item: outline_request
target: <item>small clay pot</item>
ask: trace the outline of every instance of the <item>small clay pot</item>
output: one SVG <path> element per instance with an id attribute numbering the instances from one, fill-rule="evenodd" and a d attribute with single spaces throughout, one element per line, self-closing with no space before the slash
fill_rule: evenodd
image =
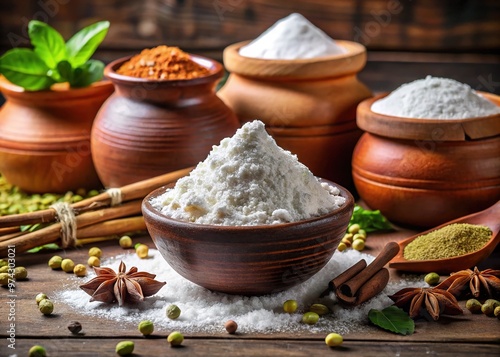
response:
<path id="1" fill-rule="evenodd" d="M 246 57 L 239 55 L 239 49 L 249 42 L 236 43 L 224 49 L 224 63 L 230 74 L 227 81 L 218 94 L 235 112 L 242 123 L 255 119 L 260 119 L 266 124 L 266 128 L 276 141 L 279 146 L 294 153 L 316 176 L 323 177 L 338 183 L 351 190 L 354 188 L 351 176 L 351 156 L 355 145 L 362 133 L 357 127 L 355 121 L 357 104 L 372 95 L 370 90 L 357 79 L 356 75 L 366 64 L 366 49 L 361 44 L 347 41 L 336 41 L 346 50 L 345 54 L 310 59 L 292 60 L 270 60 Z"/>
<path id="2" fill-rule="evenodd" d="M 199 56 L 191 55 L 192 60 L 210 69 L 210 74 L 204 77 L 184 80 L 153 80 L 120 75 L 115 71 L 130 58 L 119 59 L 106 66 L 104 75 L 114 83 L 116 91 L 103 105 L 96 118 L 91 134 L 92 154 L 98 174 L 105 187 L 117 187 L 195 165 L 206 158 L 213 145 L 218 144 L 222 139 L 233 135 L 239 126 L 236 116 L 215 94 L 215 86 L 223 75 L 222 65 L 214 60 Z"/>
<path id="3" fill-rule="evenodd" d="M 455 120 L 451 119 L 424 119 L 402 118 L 379 114 L 371 111 L 371 104 L 386 95 L 381 95 L 362 102 L 358 108 L 358 126 L 367 131 L 358 142 L 354 151 L 352 164 L 354 183 L 359 194 L 369 207 L 380 210 L 392 222 L 404 225 L 422 227 L 433 227 L 452 220 L 487 208 L 500 199 L 500 114 L 486 117 Z M 500 97 L 483 93 L 486 97 L 499 105 Z"/>
<path id="4" fill-rule="evenodd" d="M 168 187 L 158 188 L 145 198 L 142 205 L 142 211 L 147 228 L 156 246 L 164 258 L 172 268 L 185 278 L 208 289 L 231 294 L 252 295 L 263 295 L 278 292 L 294 286 L 310 278 L 328 263 L 345 233 L 354 207 L 354 199 L 346 189 L 331 182 L 326 182 L 339 188 L 341 196 L 347 199 L 344 205 L 322 216 L 297 222 L 255 226 L 227 226 L 205 225 L 173 219 L 163 214 L 151 205 L 150 200 L 163 194 Z"/>
<path id="5" fill-rule="evenodd" d="M 11 183 L 28 192 L 44 193 L 49 192 L 60 193 L 81 188 L 97 188 L 101 186 L 93 164 L 90 149 L 90 134 L 93 121 L 100 107 L 113 91 L 113 85 L 108 81 L 101 81 L 84 88 L 71 89 L 65 84 L 55 84 L 51 90 L 31 92 L 9 82 L 3 76 L 0 80 L 0 89 L 7 100 L 0 110 L 0 173 Z"/>

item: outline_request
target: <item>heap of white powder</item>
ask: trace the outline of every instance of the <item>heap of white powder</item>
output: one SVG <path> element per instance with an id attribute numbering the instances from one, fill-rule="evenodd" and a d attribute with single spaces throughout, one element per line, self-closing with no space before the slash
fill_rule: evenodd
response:
<path id="1" fill-rule="evenodd" d="M 346 51 L 320 29 L 315 26 L 300 14 L 294 13 L 278 21 L 253 41 L 239 50 L 240 55 L 248 57 L 266 59 L 282 59 L 286 60 L 299 59 L 306 59 L 341 54 Z"/>
<path id="2" fill-rule="evenodd" d="M 371 109 L 374 112 L 381 114 L 401 117 L 431 119 L 459 119 L 479 117 L 492 115 L 500 113 L 500 107 L 475 92 L 470 86 L 451 79 L 428 76 L 426 78 L 414 81 L 401 86 L 387 96 L 373 103 Z"/>
<path id="3" fill-rule="evenodd" d="M 207 158 L 202 162 L 187 176 L 179 180 L 173 189 L 151 200 L 151 204 L 164 214 L 173 218 L 201 224 L 209 224 L 233 226 L 274 224 L 298 221 L 325 214 L 343 205 L 345 201 L 337 187 L 333 187 L 319 181 L 306 166 L 299 162 L 296 156 L 278 146 L 272 137 L 268 135 L 262 122 L 257 120 L 244 124 L 233 137 L 223 139 L 219 146 L 214 146 Z"/>
<path id="4" fill-rule="evenodd" d="M 141 320 L 151 320 L 155 326 L 155 334 L 166 334 L 177 329 L 184 333 L 216 333 L 225 334 L 224 323 L 231 318 L 238 323 L 238 333 L 267 333 L 300 332 L 324 333 L 335 332 L 342 334 L 365 331 L 370 328 L 367 316 L 370 308 L 381 309 L 394 304 L 387 296 L 407 287 L 417 287 L 426 285 L 421 277 L 415 276 L 411 280 L 405 279 L 396 283 L 390 283 L 382 293 L 356 308 L 344 308 L 337 304 L 333 293 L 328 297 L 318 299 L 322 291 L 328 286 L 328 282 L 361 259 L 365 259 L 369 263 L 373 260 L 373 256 L 350 250 L 336 253 L 323 269 L 308 280 L 283 292 L 262 296 L 247 297 L 213 292 L 188 281 L 174 271 L 155 249 L 151 249 L 148 259 L 140 259 L 134 252 L 103 260 L 101 265 L 117 270 L 121 260 L 126 264 L 127 270 L 134 266 L 139 270 L 157 274 L 155 280 L 168 282 L 156 295 L 147 298 L 139 304 L 128 304 L 121 306 L 99 302 L 89 302 L 90 296 L 77 286 L 96 276 L 93 272 L 83 280 L 74 276 L 68 277 L 64 284 L 64 289 L 54 294 L 53 298 L 56 302 L 63 302 L 82 314 L 105 318 L 125 324 L 129 323 L 134 330 Z M 317 324 L 310 326 L 301 322 L 302 315 L 312 303 L 322 303 L 329 307 L 333 313 L 321 317 Z M 285 313 L 282 308 L 283 303 L 290 299 L 297 300 L 300 309 L 294 314 Z M 173 303 L 182 310 L 179 319 L 171 320 L 166 317 L 166 308 Z"/>

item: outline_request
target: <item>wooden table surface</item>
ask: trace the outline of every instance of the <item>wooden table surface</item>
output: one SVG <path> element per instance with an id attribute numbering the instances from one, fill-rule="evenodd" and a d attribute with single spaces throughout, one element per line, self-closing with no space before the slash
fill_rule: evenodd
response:
<path id="1" fill-rule="evenodd" d="M 230 335 L 225 333 L 212 335 L 185 333 L 185 340 L 181 348 L 171 348 L 165 339 L 169 332 L 158 329 L 151 338 L 143 338 L 137 331 L 135 324 L 121 323 L 82 314 L 61 301 L 55 301 L 56 311 L 52 316 L 44 316 L 38 310 L 34 299 L 37 293 L 42 291 L 51 296 L 52 292 L 62 290 L 67 277 L 61 278 L 60 272 L 53 272 L 46 264 L 54 252 L 46 252 L 34 254 L 17 254 L 16 265 L 28 267 L 29 281 L 18 282 L 13 299 L 6 288 L 1 289 L 0 322 L 0 356 L 26 356 L 30 347 L 35 344 L 44 345 L 48 356 L 116 356 L 114 349 L 117 342 L 125 339 L 135 341 L 135 356 L 319 356 L 348 354 L 352 356 L 416 356 L 420 355 L 487 356 L 500 356 L 500 320 L 496 318 L 470 314 L 466 309 L 463 315 L 442 318 L 436 322 L 416 320 L 416 332 L 410 336 L 402 336 L 386 332 L 375 327 L 369 327 L 368 332 L 345 334 L 342 347 L 330 348 L 324 344 L 325 334 L 292 333 L 270 334 L 249 333 Z M 394 232 L 370 235 L 366 252 L 375 255 L 387 241 L 399 241 L 415 232 L 407 229 L 399 229 Z M 8 348 L 8 300 L 15 301 L 15 350 Z M 87 260 L 88 246 L 57 253 L 78 262 Z M 108 258 L 124 252 L 115 240 L 98 244 Z M 83 325 L 85 334 L 80 336 L 71 335 L 67 329 L 68 321 L 77 320 Z M 500 252 L 498 248 L 489 259 L 481 264 L 480 268 L 492 267 L 500 270 Z M 399 279 L 400 273 L 391 269 L 391 279 Z M 154 246 L 149 237 L 144 235 L 140 240 Z"/>

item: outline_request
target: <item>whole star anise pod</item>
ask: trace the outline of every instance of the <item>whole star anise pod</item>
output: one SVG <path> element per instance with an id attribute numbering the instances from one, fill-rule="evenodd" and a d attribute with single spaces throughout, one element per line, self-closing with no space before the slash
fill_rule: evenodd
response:
<path id="1" fill-rule="evenodd" d="M 440 316 L 444 314 L 451 315 L 455 315 L 462 314 L 463 312 L 454 296 L 445 290 L 433 288 L 404 288 L 388 298 L 394 301 L 395 305 L 401 308 L 408 313 L 411 318 L 422 317 L 428 318 L 429 316 L 434 320 L 438 320 Z"/>
<path id="2" fill-rule="evenodd" d="M 92 297 L 89 301 L 99 301 L 107 303 L 112 303 L 117 301 L 120 307 L 126 302 L 130 302 L 135 303 L 144 300 L 145 297 L 153 295 L 161 289 L 167 283 L 154 280 L 156 275 L 145 272 L 138 272 L 138 268 L 132 267 L 127 273 L 125 264 L 121 261 L 117 273 L 110 268 L 93 267 L 97 276 L 79 287 Z"/>
<path id="3" fill-rule="evenodd" d="M 471 294 L 476 298 L 481 296 L 481 295 L 492 298 L 500 296 L 500 270 L 487 269 L 480 272 L 476 266 L 474 270 L 468 269 L 453 273 L 446 279 L 435 288 L 437 288 L 446 290 L 458 298 L 462 296 L 466 296 Z"/>

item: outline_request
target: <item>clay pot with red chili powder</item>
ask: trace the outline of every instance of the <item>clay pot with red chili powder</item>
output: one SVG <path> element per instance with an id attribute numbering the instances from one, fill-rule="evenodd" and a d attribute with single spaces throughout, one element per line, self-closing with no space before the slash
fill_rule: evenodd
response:
<path id="1" fill-rule="evenodd" d="M 115 92 L 105 103 L 97 115 L 91 134 L 91 147 L 93 160 L 100 179 L 106 187 L 118 187 L 179 169 L 193 166 L 205 159 L 212 147 L 225 137 L 232 136 L 239 126 L 236 116 L 215 94 L 216 85 L 223 75 L 223 68 L 221 64 L 209 58 L 183 53 L 179 56 L 173 55 L 170 47 L 161 46 L 137 57 L 119 59 L 106 66 L 104 74 L 115 85 Z"/>

